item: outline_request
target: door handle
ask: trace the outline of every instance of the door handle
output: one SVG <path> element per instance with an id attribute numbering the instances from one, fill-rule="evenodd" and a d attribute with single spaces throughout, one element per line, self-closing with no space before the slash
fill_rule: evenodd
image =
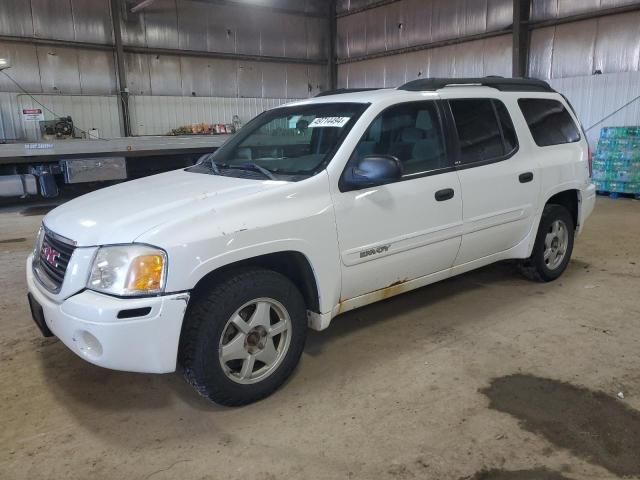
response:
<path id="1" fill-rule="evenodd" d="M 438 191 L 435 193 L 435 197 L 436 201 L 440 201 L 439 202 L 448 200 L 454 197 L 454 190 L 450 188 L 446 188 L 448 189 L 443 189 Z"/>
<path id="2" fill-rule="evenodd" d="M 531 172 L 526 172 L 519 175 L 519 179 L 520 183 L 527 183 L 532 181 L 534 177 L 534 174 Z"/>

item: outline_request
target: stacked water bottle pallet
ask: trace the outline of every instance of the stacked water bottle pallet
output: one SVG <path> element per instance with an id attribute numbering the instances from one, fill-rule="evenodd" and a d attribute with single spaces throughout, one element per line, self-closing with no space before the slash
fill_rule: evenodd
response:
<path id="1" fill-rule="evenodd" d="M 640 127 L 604 127 L 601 132 L 596 152 L 593 158 L 593 179 L 597 190 L 601 193 L 609 193 L 613 198 L 623 194 L 628 194 L 640 199 Z"/>

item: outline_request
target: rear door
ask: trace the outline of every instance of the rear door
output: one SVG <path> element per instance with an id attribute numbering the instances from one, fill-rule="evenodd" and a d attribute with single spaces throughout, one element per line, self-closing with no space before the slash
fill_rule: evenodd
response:
<path id="1" fill-rule="evenodd" d="M 398 159 L 404 172 L 401 180 L 383 185 L 359 190 L 347 190 L 343 187 L 333 195 L 343 273 L 341 298 L 345 300 L 423 276 L 450 269 L 457 254 L 461 239 L 462 204 L 458 176 L 450 159 L 443 132 L 441 110 L 437 101 L 420 101 L 397 104 L 386 109 L 375 118 L 359 142 L 347 166 L 363 155 L 391 155 Z"/>
<path id="2" fill-rule="evenodd" d="M 469 98 L 465 99 L 449 99 L 449 103 L 453 134 L 457 136 L 457 157 L 455 161 L 462 189 L 463 215 L 463 233 L 461 247 L 455 262 L 456 266 L 510 249 L 523 241 L 532 227 L 540 187 L 538 167 L 529 153 L 520 146 L 509 110 L 502 100 L 490 98 Z"/>

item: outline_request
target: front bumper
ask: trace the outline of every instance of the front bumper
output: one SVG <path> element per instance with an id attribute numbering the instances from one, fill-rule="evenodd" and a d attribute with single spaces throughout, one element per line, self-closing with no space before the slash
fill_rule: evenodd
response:
<path id="1" fill-rule="evenodd" d="M 183 293 L 154 297 L 121 299 L 87 290 L 82 291 L 58 302 L 46 292 L 33 275 L 31 256 L 27 261 L 27 281 L 29 292 L 42 308 L 47 327 L 71 350 L 86 361 L 109 369 L 149 373 L 166 373 L 175 371 L 181 326 L 189 298 L 189 294 Z M 126 319 L 118 318 L 119 311 L 145 308 L 144 315 Z"/>

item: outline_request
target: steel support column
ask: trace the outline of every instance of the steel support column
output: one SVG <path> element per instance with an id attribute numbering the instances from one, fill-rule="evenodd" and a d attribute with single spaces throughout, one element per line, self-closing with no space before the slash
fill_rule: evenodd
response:
<path id="1" fill-rule="evenodd" d="M 120 22 L 121 14 L 121 0 L 111 0 L 111 14 L 114 36 L 115 55 L 117 70 L 117 75 L 118 89 L 120 100 L 120 110 L 122 114 L 122 118 L 124 134 L 127 137 L 131 136 L 130 114 L 129 101 L 129 95 L 127 81 L 127 74 L 122 41 L 121 26 Z"/>
<path id="2" fill-rule="evenodd" d="M 328 90 L 335 90 L 337 87 L 337 56 L 336 47 L 337 27 L 337 23 L 336 0 L 331 0 L 329 10 L 329 41 L 328 64 Z"/>
<path id="3" fill-rule="evenodd" d="M 513 77 L 526 77 L 527 71 L 529 52 L 529 41 L 530 37 L 529 30 L 529 24 L 531 4 L 531 0 L 513 0 L 513 43 L 512 74 Z"/>

